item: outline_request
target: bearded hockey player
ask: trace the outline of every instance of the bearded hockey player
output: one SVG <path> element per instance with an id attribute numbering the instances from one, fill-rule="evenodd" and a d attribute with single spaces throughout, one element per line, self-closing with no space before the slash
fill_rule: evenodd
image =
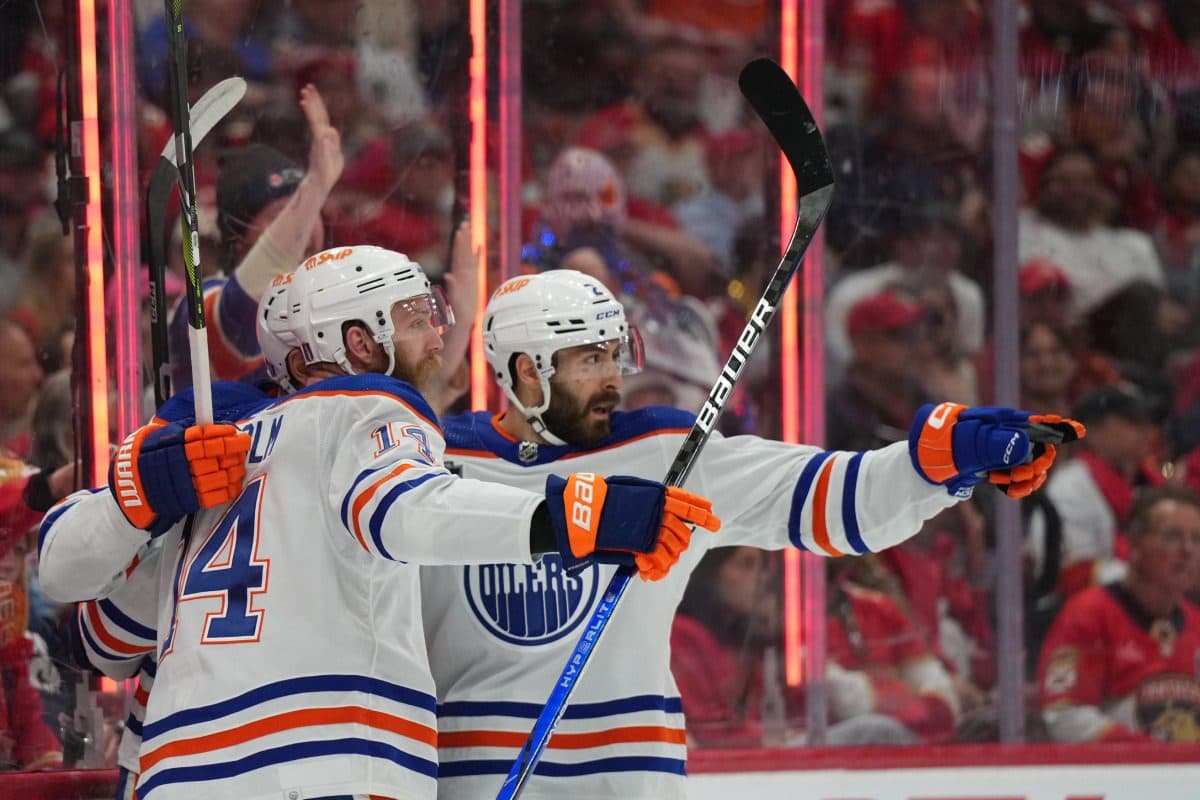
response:
<path id="1" fill-rule="evenodd" d="M 1069 439 L 1083 434 L 1075 422 L 1006 408 L 972 408 L 946 403 L 921 409 L 908 440 L 871 452 L 832 452 L 748 436 L 710 438 L 689 479 L 688 488 L 711 496 L 724 525 L 720 537 L 696 537 L 671 574 L 657 584 L 636 580 L 581 682 L 523 796 L 530 798 L 684 798 L 686 739 L 681 702 L 669 669 L 669 628 L 690 574 L 708 547 L 739 544 L 772 549 L 795 547 L 831 557 L 885 550 L 917 533 L 924 521 L 971 494 L 973 485 L 986 478 L 1017 498 L 1039 488 L 1056 453 L 1052 446 L 1033 443 L 1028 435 L 1032 424 L 1051 425 Z M 695 419 L 692 413 L 657 406 L 625 414 L 617 410 L 624 376 L 638 369 L 640 348 L 620 303 L 596 280 L 568 269 L 512 278 L 496 289 L 482 323 L 486 357 L 510 407 L 499 417 L 477 411 L 445 420 L 446 459 L 466 477 L 534 489 L 563 469 L 620 470 L 651 478 L 664 475 Z M 464 800 L 495 795 L 614 568 L 596 564 L 571 572 L 552 556 L 538 562 L 423 568 L 421 584 L 425 632 L 438 699 L 439 799 Z M 496 534 L 486 523 L 472 534 L 485 541 Z"/>

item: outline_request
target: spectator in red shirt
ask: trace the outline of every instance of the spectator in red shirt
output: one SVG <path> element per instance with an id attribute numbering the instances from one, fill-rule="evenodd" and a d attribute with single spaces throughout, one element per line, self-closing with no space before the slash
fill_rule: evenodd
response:
<path id="1" fill-rule="evenodd" d="M 711 550 L 697 566 L 679 607 L 671 632 L 671 666 L 686 712 L 689 743 L 695 746 L 750 747 L 802 743 L 805 688 L 783 686 L 781 658 L 781 596 L 770 553 L 742 546 Z M 826 669 L 826 685 L 830 698 L 830 724 L 826 743 L 840 745 L 913 744 L 918 738 L 884 710 L 896 707 L 885 681 L 875 685 L 866 673 L 846 670 L 831 662 Z M 882 707 L 879 712 L 871 710 L 874 703 Z"/>
<path id="2" fill-rule="evenodd" d="M 1184 488 L 1166 487 L 1146 492 L 1135 505 L 1128 528 L 1130 538 L 1129 573 L 1120 584 L 1090 587 L 1071 598 L 1052 627 L 1041 652 L 1039 679 L 1044 716 L 1053 739 L 1064 742 L 1145 740 L 1200 742 L 1200 609 L 1183 596 L 1200 574 L 1200 496 Z"/>
<path id="3" fill-rule="evenodd" d="M 25 506 L 19 494 L 0 503 L 0 769 L 41 769 L 61 766 L 61 745 L 44 721 L 41 699 L 30 679 L 30 658 L 33 652 L 33 643 L 26 635 L 29 609 L 25 563 L 31 547 L 31 530 L 41 517 Z"/>
<path id="4" fill-rule="evenodd" d="M 835 560 L 829 564 L 827 607 L 827 660 L 849 674 L 863 676 L 857 692 L 831 691 L 831 715 L 835 718 L 871 713 L 890 717 L 925 742 L 945 742 L 952 737 L 960 711 L 960 700 L 951 677 L 907 615 L 893 600 L 883 593 L 865 588 L 856 579 L 856 573 L 865 569 L 877 569 L 874 556 Z"/>

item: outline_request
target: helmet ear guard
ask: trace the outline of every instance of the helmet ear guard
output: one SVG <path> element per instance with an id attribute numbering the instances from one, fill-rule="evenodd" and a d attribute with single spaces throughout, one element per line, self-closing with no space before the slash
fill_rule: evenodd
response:
<path id="1" fill-rule="evenodd" d="M 260 300 L 257 315 L 257 338 L 263 355 L 268 376 L 287 393 L 293 393 L 297 388 L 293 382 L 287 364 L 288 354 L 300 344 L 289 328 L 289 307 L 288 302 L 289 276 L 277 277 Z"/>
<path id="2" fill-rule="evenodd" d="M 535 431 L 552 444 L 565 444 L 560 438 L 547 429 L 541 416 L 550 405 L 550 378 L 556 372 L 555 353 L 569 348 L 618 340 L 622 353 L 618 368 L 625 375 L 641 368 L 640 336 L 626 321 L 624 308 L 599 281 L 575 270 L 551 270 L 543 273 L 512 278 L 499 286 L 486 307 L 483 322 L 484 352 L 496 381 L 514 407 L 524 414 Z M 514 380 L 515 356 L 527 354 L 536 368 L 542 392 L 541 403 L 529 408 L 518 399 Z"/>

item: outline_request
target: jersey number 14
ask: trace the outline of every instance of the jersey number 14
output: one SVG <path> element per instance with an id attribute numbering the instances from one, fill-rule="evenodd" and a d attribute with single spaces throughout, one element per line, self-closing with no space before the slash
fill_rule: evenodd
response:
<path id="1" fill-rule="evenodd" d="M 247 484 L 238 498 L 227 510 L 198 550 L 189 558 L 181 558 L 175 583 L 176 593 L 175 616 L 183 602 L 206 598 L 220 600 L 219 609 L 206 614 L 201 641 L 204 645 L 259 641 L 264 610 L 254 608 L 254 598 L 267 590 L 270 561 L 258 557 L 260 505 L 266 475 Z M 177 621 L 173 620 L 172 629 L 163 649 L 163 657 L 172 651 Z"/>

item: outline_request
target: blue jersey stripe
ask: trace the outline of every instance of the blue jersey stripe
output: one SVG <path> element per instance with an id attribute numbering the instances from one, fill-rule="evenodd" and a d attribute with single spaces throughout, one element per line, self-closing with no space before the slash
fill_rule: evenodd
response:
<path id="1" fill-rule="evenodd" d="M 98 602 L 99 610 L 116 626 L 135 637 L 152 643 L 156 641 L 157 636 L 155 630 L 139 623 L 126 615 L 113 603 L 106 598 Z"/>
<path id="2" fill-rule="evenodd" d="M 666 713 L 684 713 L 680 697 L 666 697 L 654 695 L 641 695 L 610 701 L 568 705 L 563 719 L 592 719 L 607 716 L 645 711 L 660 711 Z M 468 717 L 487 716 L 509 716 L 535 720 L 542 710 L 544 704 L 513 702 L 451 701 L 438 706 L 437 713 L 441 717 L 458 716 Z"/>
<path id="3" fill-rule="evenodd" d="M 217 305 L 217 326 L 224 338 L 247 360 L 262 354 L 257 338 L 257 326 L 245 322 L 256 318 L 258 301 L 249 295 L 237 280 L 235 275 L 230 275 L 223 287 Z"/>
<path id="4" fill-rule="evenodd" d="M 686 776 L 686 762 L 681 759 L 641 756 L 628 756 L 600 759 L 576 763 L 560 763 L 542 760 L 534 771 L 535 775 L 558 778 L 620 772 L 658 772 Z M 512 766 L 512 759 L 498 760 L 479 759 L 443 762 L 439 766 L 439 778 L 447 778 L 483 775 L 506 775 Z"/>
<path id="5" fill-rule="evenodd" d="M 863 453 L 859 452 L 852 456 L 849 460 L 844 478 L 841 510 L 844 531 L 848 543 L 855 553 L 860 555 L 869 552 L 869 548 L 863 539 L 857 520 L 856 507 L 857 484 Z"/>
<path id="6" fill-rule="evenodd" d="M 436 709 L 435 698 L 429 694 L 374 678 L 352 675 L 318 675 L 289 679 L 261 686 L 230 699 L 205 706 L 179 711 L 146 726 L 144 739 L 150 740 L 176 728 L 212 721 L 278 698 L 317 692 L 357 692 L 382 697 L 433 713 Z"/>
<path id="7" fill-rule="evenodd" d="M 793 545 L 803 550 L 807 550 L 803 542 L 800 529 L 803 508 L 822 465 L 834 453 L 827 451 L 814 454 L 809 460 L 797 481 L 793 494 L 788 523 L 788 532 L 789 538 Z"/>
<path id="8" fill-rule="evenodd" d="M 385 517 L 392 504 L 402 495 L 434 478 L 449 474 L 444 471 L 423 474 L 411 480 L 401 481 L 391 488 L 379 502 L 369 521 L 368 529 L 375 546 L 382 555 L 390 560 L 396 560 L 385 547 L 382 538 L 382 530 Z"/>
<path id="9" fill-rule="evenodd" d="M 90 626 L 86 620 L 86 615 L 81 613 L 78 620 L 78 627 L 87 643 L 90 648 L 102 658 L 111 661 L 128 661 L 131 657 L 126 655 L 118 654 L 112 652 L 102 647 L 93 636 Z"/>
<path id="10" fill-rule="evenodd" d="M 335 755 L 359 755 L 386 760 L 433 779 L 437 777 L 437 763 L 415 756 L 391 745 L 360 738 L 343 738 L 334 740 L 301 742 L 267 749 L 233 761 L 207 763 L 203 765 L 165 769 L 139 784 L 137 789 L 139 798 L 147 799 L 155 789 L 168 784 L 202 782 L 230 778 L 270 766 L 311 758 Z"/>
<path id="11" fill-rule="evenodd" d="M 362 482 L 370 476 L 395 465 L 391 463 L 369 468 L 364 470 L 357 475 L 351 486 L 345 495 L 341 507 L 341 518 L 346 529 L 352 532 L 352 524 L 349 516 L 351 501 L 355 494 L 357 489 Z"/>
<path id="12" fill-rule="evenodd" d="M 143 724 L 141 720 L 136 717 L 134 713 L 130 713 L 126 721 L 125 726 L 126 730 L 130 731 L 133 735 L 140 736 L 142 735 L 142 728 Z"/>

